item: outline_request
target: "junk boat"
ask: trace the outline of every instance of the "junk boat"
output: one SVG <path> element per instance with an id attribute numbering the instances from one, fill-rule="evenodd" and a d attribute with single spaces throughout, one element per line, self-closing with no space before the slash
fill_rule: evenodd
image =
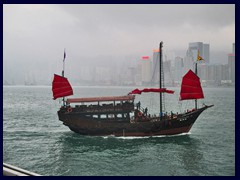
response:
<path id="1" fill-rule="evenodd" d="M 162 71 L 163 73 L 162 60 L 162 50 L 163 42 L 160 42 L 159 49 L 159 76 L 160 84 L 159 88 L 146 88 L 142 90 L 136 89 L 124 96 L 89 97 L 85 98 L 71 98 L 65 99 L 66 96 L 73 95 L 73 91 L 68 79 L 64 75 L 64 64 L 66 55 L 64 50 L 63 69 L 62 76 L 54 74 L 54 78 L 52 83 L 53 99 L 63 98 L 63 102 L 57 113 L 60 121 L 61 121 L 73 131 L 82 135 L 99 136 L 107 136 L 111 135 L 118 136 L 149 136 L 170 135 L 174 135 L 184 133 L 188 133 L 200 114 L 205 110 L 213 106 L 214 105 L 205 105 L 199 109 L 197 106 L 197 99 L 202 99 L 204 97 L 199 77 L 197 75 L 197 62 L 196 63 L 196 73 L 190 70 L 183 76 L 180 95 L 180 100 L 195 100 L 195 107 L 190 111 L 178 114 L 179 113 L 172 113 L 169 115 L 164 114 L 162 109 L 163 103 L 163 93 L 173 93 L 175 92 L 162 87 L 163 82 Z M 136 103 L 134 102 L 135 98 L 135 94 L 140 94 L 144 92 L 159 93 L 160 95 L 160 113 L 157 115 L 152 115 L 147 112 L 147 110 L 141 107 L 140 102 Z M 198 61 L 202 59 L 198 52 Z"/>

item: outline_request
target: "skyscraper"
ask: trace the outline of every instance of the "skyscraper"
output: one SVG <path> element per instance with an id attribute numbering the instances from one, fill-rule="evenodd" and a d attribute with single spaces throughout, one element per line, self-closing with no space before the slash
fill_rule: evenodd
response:
<path id="1" fill-rule="evenodd" d="M 149 57 L 150 56 L 144 56 L 141 58 L 141 62 L 142 76 L 142 84 L 145 85 L 143 84 L 148 85 L 150 83 L 152 76 L 152 63 Z"/>
<path id="2" fill-rule="evenodd" d="M 235 84 L 235 43 L 233 43 L 233 46 L 232 53 L 228 54 L 228 62 L 229 74 L 229 78 L 233 84 L 234 82 Z"/>
<path id="3" fill-rule="evenodd" d="M 154 84 L 158 84 L 159 82 L 159 49 L 154 49 L 153 52 L 153 59 L 152 68 L 153 78 L 153 82 Z"/>
<path id="4" fill-rule="evenodd" d="M 183 69 L 184 65 L 183 62 L 183 58 L 179 57 L 176 57 L 175 60 L 175 70 L 174 79 L 175 81 L 179 81 L 180 82 L 182 78 L 183 73 Z"/>
<path id="5" fill-rule="evenodd" d="M 208 44 L 203 44 L 203 53 L 202 53 L 204 61 L 206 64 L 209 64 L 210 62 L 209 58 L 210 54 L 210 45 Z"/>

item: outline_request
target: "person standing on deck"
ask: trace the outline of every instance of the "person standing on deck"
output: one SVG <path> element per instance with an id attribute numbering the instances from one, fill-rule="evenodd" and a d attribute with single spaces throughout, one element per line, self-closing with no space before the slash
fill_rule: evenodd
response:
<path id="1" fill-rule="evenodd" d="M 140 110 L 141 105 L 140 100 L 137 104 L 137 110 Z"/>
<path id="2" fill-rule="evenodd" d="M 147 116 L 148 108 L 146 107 L 144 112 L 145 114 L 145 116 Z"/>

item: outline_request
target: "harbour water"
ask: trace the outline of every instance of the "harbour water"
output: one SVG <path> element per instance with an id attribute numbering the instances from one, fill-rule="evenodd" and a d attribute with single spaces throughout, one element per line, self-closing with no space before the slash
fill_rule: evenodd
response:
<path id="1" fill-rule="evenodd" d="M 166 136 L 137 138 L 131 137 L 98 137 L 82 136 L 71 131 L 58 120 L 57 111 L 61 104 L 60 100 L 52 100 L 51 86 L 3 86 L 3 162 L 43 175 L 68 176 L 163 176 L 235 176 L 235 88 L 204 88 L 205 99 L 199 102 L 199 107 L 204 103 L 208 105 L 214 104 L 214 107 L 208 109 L 201 114 L 191 129 L 190 133 L 176 136 Z M 73 87 L 74 91 L 74 97 L 100 96 L 111 95 L 125 95 L 133 89 L 129 87 Z M 174 95 L 165 95 L 166 107 L 166 111 L 180 112 L 189 106 L 194 108 L 194 102 L 178 102 L 179 88 L 174 88 L 175 92 Z M 158 95 L 148 94 L 142 94 L 141 96 L 137 95 L 135 102 L 141 100 L 141 105 L 148 108 L 150 113 L 154 114 L 159 112 L 159 108 Z"/>

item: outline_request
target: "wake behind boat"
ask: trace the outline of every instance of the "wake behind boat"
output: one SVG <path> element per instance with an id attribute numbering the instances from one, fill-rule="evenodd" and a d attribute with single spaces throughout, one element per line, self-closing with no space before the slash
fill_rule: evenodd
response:
<path id="1" fill-rule="evenodd" d="M 195 108 L 187 112 L 178 114 L 171 111 L 171 115 L 164 114 L 162 107 L 163 102 L 162 95 L 164 93 L 168 93 L 172 94 L 175 92 L 162 87 L 163 82 L 162 71 L 162 47 L 163 43 L 161 41 L 159 48 L 159 67 L 160 71 L 159 75 L 160 83 L 160 88 L 146 88 L 142 90 L 136 89 L 128 93 L 128 95 L 122 96 L 93 97 L 83 98 L 69 98 L 65 100 L 65 96 L 73 95 L 73 91 L 68 79 L 64 77 L 64 67 L 62 72 L 62 76 L 55 74 L 52 85 L 53 99 L 55 99 L 63 97 L 63 103 L 58 113 L 59 120 L 61 121 L 73 131 L 82 135 L 105 136 L 111 135 L 118 136 L 147 136 L 170 135 L 185 133 L 189 132 L 199 115 L 205 110 L 213 105 L 208 106 L 206 105 L 200 108 L 197 107 L 197 99 L 205 98 L 204 97 L 199 77 L 192 71 L 190 69 L 183 78 L 180 95 L 180 100 L 195 100 Z M 142 109 L 140 102 L 135 103 L 135 94 L 141 94 L 144 93 L 160 93 L 160 113 L 156 115 L 149 114 L 147 109 Z M 197 62 L 196 64 L 196 73 L 197 71 Z M 64 61 L 65 59 L 65 51 L 64 53 Z"/>

